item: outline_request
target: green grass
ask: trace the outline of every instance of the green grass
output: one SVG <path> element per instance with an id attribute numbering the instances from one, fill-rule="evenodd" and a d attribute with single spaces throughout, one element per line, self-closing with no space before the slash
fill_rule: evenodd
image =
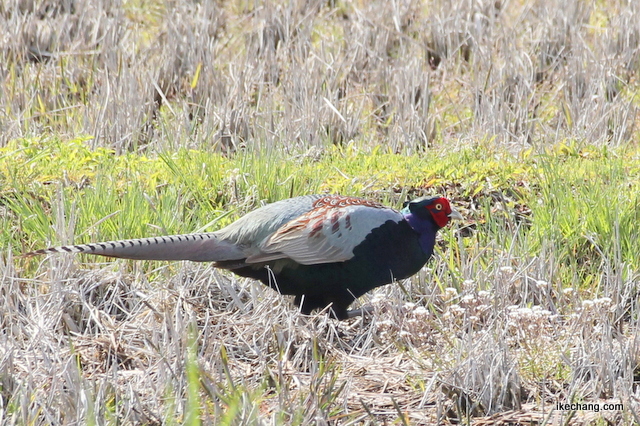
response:
<path id="1" fill-rule="evenodd" d="M 0 235 L 2 246 L 26 251 L 52 244 L 74 243 L 215 230 L 263 203 L 308 193 L 325 192 L 372 197 L 398 208 L 405 199 L 422 193 L 446 195 L 467 212 L 467 219 L 477 225 L 477 240 L 482 247 L 496 241 L 504 249 L 509 243 L 505 229 L 520 227 L 518 254 L 538 256 L 546 243 L 554 246 L 555 262 L 561 265 L 559 273 L 562 282 L 568 283 L 578 278 L 580 283 L 592 283 L 604 264 L 639 269 L 635 243 L 640 235 L 638 198 L 640 177 L 640 158 L 632 149 L 618 150 L 590 147 L 563 146 L 540 154 L 529 151 L 516 156 L 482 146 L 454 151 L 433 152 L 428 155 L 401 156 L 378 149 L 367 152 L 349 148 L 336 148 L 319 157 L 290 157 L 274 152 L 241 152 L 231 157 L 203 151 L 185 149 L 152 157 L 136 154 L 116 155 L 109 149 L 90 150 L 83 139 L 67 141 L 55 137 L 17 141 L 0 150 L 2 204 L 8 209 Z M 64 241 L 53 223 L 63 223 L 74 241 Z M 528 217 L 517 214 L 529 211 Z"/>
<path id="2" fill-rule="evenodd" d="M 636 271 L 640 267 L 636 242 L 640 236 L 640 208 L 638 197 L 640 193 L 640 172 L 636 154 L 632 152 L 616 152 L 587 150 L 579 153 L 573 152 L 550 158 L 543 157 L 538 164 L 541 192 L 540 203 L 532 209 L 535 219 L 534 236 L 530 240 L 533 247 L 538 249 L 541 242 L 549 241 L 557 247 L 557 255 L 567 259 L 571 274 L 580 277 L 594 272 L 606 265 L 624 273 L 627 266 Z"/>

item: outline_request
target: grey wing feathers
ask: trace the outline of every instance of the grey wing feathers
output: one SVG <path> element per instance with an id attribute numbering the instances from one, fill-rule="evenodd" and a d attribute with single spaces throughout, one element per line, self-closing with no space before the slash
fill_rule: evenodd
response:
<path id="1" fill-rule="evenodd" d="M 203 233 L 199 234 L 189 234 L 126 240 L 115 241 L 49 248 L 28 253 L 24 256 L 54 253 L 85 253 L 120 258 L 140 260 L 189 260 L 199 262 L 235 260 L 245 258 L 244 254 L 240 249 L 230 242 L 221 240 L 213 233 Z"/>
<path id="2" fill-rule="evenodd" d="M 253 211 L 245 215 L 233 223 L 214 233 L 222 239 L 234 242 L 237 246 L 246 250 L 246 255 L 249 256 L 255 254 L 260 244 L 288 222 L 303 215 L 313 209 L 313 205 L 315 201 L 323 197 L 323 195 L 305 195 L 283 200 L 268 204 Z"/>

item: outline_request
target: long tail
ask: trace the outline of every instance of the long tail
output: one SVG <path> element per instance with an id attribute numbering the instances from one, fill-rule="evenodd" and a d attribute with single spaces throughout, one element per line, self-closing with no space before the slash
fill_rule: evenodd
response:
<path id="1" fill-rule="evenodd" d="M 220 239 L 213 233 L 200 233 L 196 234 L 177 235 L 94 243 L 81 245 L 63 246 L 38 250 L 24 254 L 24 257 L 47 254 L 60 253 L 83 253 L 120 258 L 142 260 L 189 260 L 199 262 L 238 260 L 247 257 L 238 247 L 231 242 Z"/>

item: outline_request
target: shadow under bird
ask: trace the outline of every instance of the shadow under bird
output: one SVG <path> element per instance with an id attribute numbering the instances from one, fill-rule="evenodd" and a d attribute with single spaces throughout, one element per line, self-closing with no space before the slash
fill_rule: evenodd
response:
<path id="1" fill-rule="evenodd" d="M 198 262 L 213 262 L 215 267 L 229 270 L 239 275 L 259 280 L 282 294 L 295 295 L 295 303 L 305 315 L 330 305 L 332 315 L 341 320 L 355 315 L 346 309 L 357 298 L 374 288 L 414 275 L 424 266 L 433 253 L 437 231 L 447 225 L 451 219 L 462 219 L 460 213 L 451 207 L 448 199 L 440 197 L 418 199 L 408 202 L 403 210 L 399 211 L 366 199 L 336 195 L 308 195 L 283 200 L 258 208 L 217 232 L 144 238 L 48 248 L 28 253 L 24 256 L 54 253 L 74 252 L 137 260 L 188 260 Z"/>

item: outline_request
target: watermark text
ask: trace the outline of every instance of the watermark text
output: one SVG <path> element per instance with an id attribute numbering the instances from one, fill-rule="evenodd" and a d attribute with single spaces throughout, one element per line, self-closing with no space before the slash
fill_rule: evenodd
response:
<path id="1" fill-rule="evenodd" d="M 558 402 L 556 405 L 556 410 L 563 411 L 590 411 L 594 412 L 607 411 L 623 411 L 625 406 L 621 403 L 576 403 L 578 402 L 570 403 L 562 403 Z"/>

